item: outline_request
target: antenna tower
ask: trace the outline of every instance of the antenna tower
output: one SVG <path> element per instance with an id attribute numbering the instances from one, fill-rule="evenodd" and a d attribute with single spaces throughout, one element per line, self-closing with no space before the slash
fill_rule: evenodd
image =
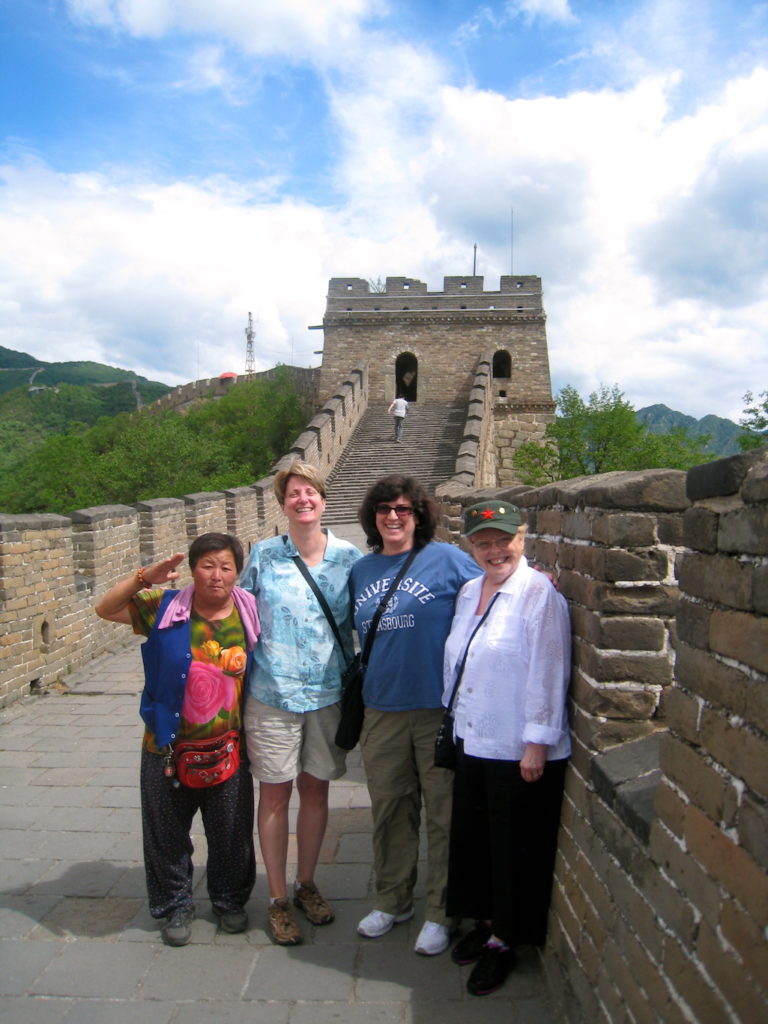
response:
<path id="1" fill-rule="evenodd" d="M 248 380 L 252 379 L 255 372 L 254 341 L 254 334 L 251 311 L 248 314 L 248 325 L 245 331 L 246 341 L 245 374 Z"/>

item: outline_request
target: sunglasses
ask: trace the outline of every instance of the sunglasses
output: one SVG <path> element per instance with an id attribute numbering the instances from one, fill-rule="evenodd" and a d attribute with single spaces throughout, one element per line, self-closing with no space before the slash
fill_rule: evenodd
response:
<path id="1" fill-rule="evenodd" d="M 388 516 L 393 510 L 398 518 L 406 518 L 414 513 L 414 508 L 404 505 L 391 505 L 384 503 L 380 503 L 374 506 L 376 515 Z"/>

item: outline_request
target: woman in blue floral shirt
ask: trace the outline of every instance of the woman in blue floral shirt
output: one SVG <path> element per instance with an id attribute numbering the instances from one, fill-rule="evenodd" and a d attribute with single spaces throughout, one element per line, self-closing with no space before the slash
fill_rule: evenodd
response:
<path id="1" fill-rule="evenodd" d="M 279 945 L 295 945 L 304 941 L 287 893 L 288 807 L 294 780 L 300 797 L 296 830 L 298 851 L 297 875 L 292 900 L 315 926 L 333 922 L 334 912 L 315 886 L 314 874 L 327 823 L 329 782 L 345 773 L 345 753 L 333 742 L 340 715 L 341 675 L 353 652 L 351 615 L 348 579 L 352 566 L 362 556 L 358 549 L 322 528 L 321 519 L 326 505 L 324 481 L 314 466 L 297 461 L 276 475 L 274 489 L 279 503 L 288 520 L 288 533 L 254 544 L 241 583 L 255 595 L 262 627 L 261 641 L 254 655 L 245 714 L 245 728 L 252 771 L 259 784 L 258 830 L 270 895 L 268 918 L 271 937 Z M 344 644 L 341 650 L 318 600 L 295 562 L 299 557 L 329 604 Z"/>

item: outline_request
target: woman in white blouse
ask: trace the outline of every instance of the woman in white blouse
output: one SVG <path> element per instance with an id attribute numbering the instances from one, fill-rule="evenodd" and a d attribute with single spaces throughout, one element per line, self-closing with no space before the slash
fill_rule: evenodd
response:
<path id="1" fill-rule="evenodd" d="M 445 706 L 458 682 L 453 708 L 457 749 L 447 900 L 448 915 L 475 920 L 474 928 L 459 940 L 451 956 L 460 965 L 475 963 L 466 986 L 471 995 L 486 995 L 502 985 L 514 964 L 514 946 L 544 943 L 565 770 L 570 744 L 565 704 L 570 671 L 570 627 L 567 603 L 545 575 L 532 569 L 523 555 L 525 530 L 517 506 L 493 500 L 469 507 L 464 515 L 464 531 L 484 575 L 464 585 L 458 597 L 452 627 L 445 649 Z"/>

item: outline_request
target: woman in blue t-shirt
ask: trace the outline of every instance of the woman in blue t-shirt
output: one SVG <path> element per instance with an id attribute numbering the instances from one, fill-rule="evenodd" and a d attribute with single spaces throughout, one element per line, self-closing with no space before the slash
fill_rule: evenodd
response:
<path id="1" fill-rule="evenodd" d="M 464 583 L 480 574 L 475 561 L 457 547 L 433 540 L 438 518 L 436 506 L 415 478 L 396 474 L 381 479 L 368 490 L 358 514 L 372 552 L 353 565 L 350 580 L 355 626 L 363 646 L 378 606 L 410 555 L 414 556 L 380 618 L 367 667 L 363 690 L 365 719 L 360 740 L 372 806 L 376 899 L 374 909 L 359 922 L 358 933 L 375 939 L 413 916 L 413 889 L 416 880 L 422 798 L 424 802 L 428 842 L 425 921 L 415 945 L 416 952 L 431 956 L 445 951 L 450 941 L 450 924 L 445 912 L 452 781 L 452 772 L 434 766 L 434 740 L 442 718 L 442 653 L 452 620 L 456 595 Z"/>

